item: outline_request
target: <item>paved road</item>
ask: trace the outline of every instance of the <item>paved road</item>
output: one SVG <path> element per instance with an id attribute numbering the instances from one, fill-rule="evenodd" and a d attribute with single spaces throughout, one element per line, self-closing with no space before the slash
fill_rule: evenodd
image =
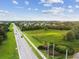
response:
<path id="1" fill-rule="evenodd" d="M 78 53 L 74 54 L 73 59 L 79 59 L 79 51 Z"/>
<path id="2" fill-rule="evenodd" d="M 26 41 L 22 36 L 22 35 L 15 25 L 14 26 L 14 32 L 16 40 L 18 52 L 19 54 L 19 59 L 38 59 L 36 56 L 33 52 L 31 48 Z"/>

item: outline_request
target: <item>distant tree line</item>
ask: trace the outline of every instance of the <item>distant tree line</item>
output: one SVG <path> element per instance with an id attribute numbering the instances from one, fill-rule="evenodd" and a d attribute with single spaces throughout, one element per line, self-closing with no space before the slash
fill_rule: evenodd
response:
<path id="1" fill-rule="evenodd" d="M 29 21 L 27 22 L 17 22 L 16 25 L 19 26 L 22 31 L 31 30 L 36 30 L 43 29 L 48 30 L 49 29 L 62 30 L 68 30 L 68 31 L 64 37 L 64 40 L 71 41 L 73 41 L 75 39 L 79 39 L 79 23 L 78 25 L 79 22 L 58 22 L 50 21 L 52 22 L 46 21 L 48 22 L 42 21 L 32 21 L 34 22 Z"/>
<path id="2" fill-rule="evenodd" d="M 73 24 L 74 23 L 68 22 L 28 22 L 24 23 L 16 23 L 21 29 L 22 31 L 31 30 L 46 29 L 44 30 L 50 29 L 63 30 L 70 30 L 72 28 Z"/>

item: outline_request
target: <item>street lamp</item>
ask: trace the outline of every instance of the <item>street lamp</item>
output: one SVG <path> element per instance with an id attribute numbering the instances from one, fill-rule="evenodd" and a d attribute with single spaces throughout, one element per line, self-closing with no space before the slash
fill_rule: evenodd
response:
<path id="1" fill-rule="evenodd" d="M 47 49 L 47 59 L 49 58 L 49 44 L 48 42 Z"/>

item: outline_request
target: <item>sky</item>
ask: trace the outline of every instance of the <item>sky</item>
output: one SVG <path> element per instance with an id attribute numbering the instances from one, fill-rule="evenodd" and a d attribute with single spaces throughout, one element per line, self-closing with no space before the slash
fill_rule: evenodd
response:
<path id="1" fill-rule="evenodd" d="M 79 21 L 79 0 L 0 0 L 0 21 Z"/>

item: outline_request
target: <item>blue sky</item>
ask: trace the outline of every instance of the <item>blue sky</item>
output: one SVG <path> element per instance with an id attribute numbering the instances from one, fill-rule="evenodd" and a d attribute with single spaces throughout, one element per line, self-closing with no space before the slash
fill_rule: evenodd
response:
<path id="1" fill-rule="evenodd" d="M 5 20 L 9 21 L 16 20 L 14 21 L 18 20 L 22 21 L 23 20 L 27 21 L 28 20 L 36 20 L 37 21 L 41 20 L 44 21 L 42 20 L 51 21 L 78 21 L 79 17 L 79 0 L 0 0 L 0 20 L 4 20 L 5 22 Z"/>

